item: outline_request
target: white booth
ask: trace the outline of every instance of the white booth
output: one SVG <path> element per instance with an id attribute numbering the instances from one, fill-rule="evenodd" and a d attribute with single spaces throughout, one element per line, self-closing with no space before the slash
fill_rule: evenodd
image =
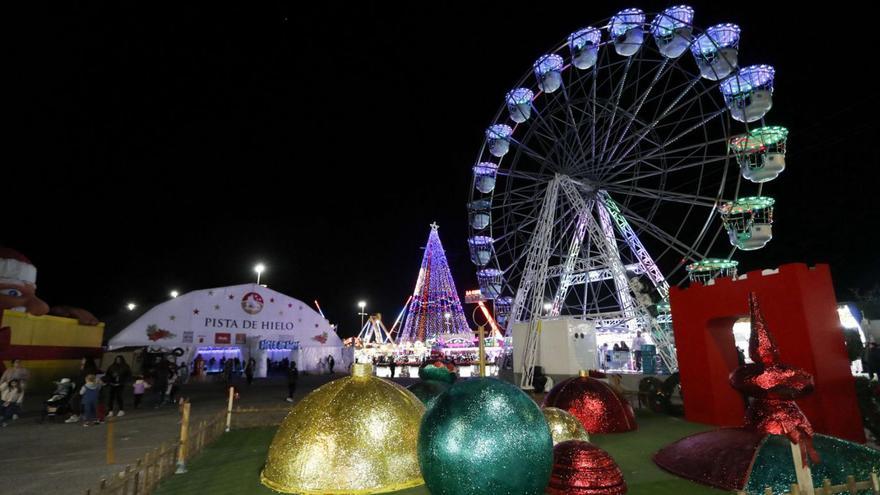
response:
<path id="1" fill-rule="evenodd" d="M 312 373 L 329 372 L 329 368 L 318 363 L 323 360 L 326 364 L 327 356 L 334 356 L 334 372 L 346 372 L 352 358 L 351 353 L 343 353 L 343 344 L 328 321 L 306 303 L 257 284 L 246 284 L 234 286 L 192 291 L 169 300 L 152 308 L 109 340 L 109 350 L 125 347 L 140 346 L 184 351 L 182 358 L 191 366 L 197 356 L 201 356 L 206 372 L 217 372 L 221 361 L 237 358 L 242 369 L 251 357 L 257 362 L 255 376 L 265 377 L 269 363 L 282 361 L 286 358 L 297 362 L 300 371 Z"/>
<path id="2" fill-rule="evenodd" d="M 561 317 L 540 320 L 541 327 L 536 364 L 542 367 L 545 374 L 550 375 L 564 375 L 568 376 L 577 375 L 580 370 L 588 370 L 597 369 L 597 352 L 595 326 L 592 321 Z M 513 323 L 513 364 L 515 372 L 519 372 L 522 368 L 524 358 L 523 354 L 529 322 Z"/>

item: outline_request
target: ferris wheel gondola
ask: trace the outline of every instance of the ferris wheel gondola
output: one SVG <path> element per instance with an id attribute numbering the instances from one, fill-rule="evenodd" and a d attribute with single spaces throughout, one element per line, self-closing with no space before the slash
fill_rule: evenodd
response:
<path id="1" fill-rule="evenodd" d="M 501 108 L 485 132 L 485 140 L 473 168 L 474 180 L 468 207 L 471 256 L 483 296 L 494 301 L 497 320 L 508 328 L 517 322 L 530 322 L 528 349 L 536 347 L 534 322 L 541 317 L 570 316 L 594 321 L 600 331 L 650 332 L 668 369 L 676 369 L 675 351 L 668 325 L 657 325 L 647 307 L 650 300 L 666 299 L 669 284 L 687 280 L 687 266 L 732 250 L 718 240 L 724 230 L 737 251 L 761 248 L 771 239 L 772 204 L 741 210 L 736 202 L 746 179 L 759 184 L 756 193 L 784 167 L 784 139 L 761 149 L 750 147 L 759 139 L 770 139 L 769 134 L 748 127 L 771 111 L 775 72 L 768 64 L 739 68 L 740 27 L 730 23 L 717 24 L 702 32 L 693 25 L 694 10 L 681 4 L 651 16 L 638 9 L 625 9 L 603 22 L 571 32 L 565 41 L 533 62 L 529 71 L 506 94 Z M 636 292 L 640 278 L 651 288 L 652 298 Z M 531 384 L 531 365 L 523 367 L 522 385 Z M 734 136 L 747 136 L 743 149 L 732 143 Z M 693 57 L 682 57 L 689 47 Z M 760 166 L 741 166 L 747 161 Z"/>

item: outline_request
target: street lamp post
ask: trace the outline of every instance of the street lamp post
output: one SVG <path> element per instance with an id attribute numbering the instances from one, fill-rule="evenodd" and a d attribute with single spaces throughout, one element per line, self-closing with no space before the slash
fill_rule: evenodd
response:
<path id="1" fill-rule="evenodd" d="M 261 263 L 258 263 L 258 264 L 254 266 L 254 270 L 257 274 L 257 282 L 258 286 L 260 284 L 260 280 L 261 274 L 265 269 L 265 265 Z"/>
<path id="2" fill-rule="evenodd" d="M 360 301 L 358 302 L 358 306 L 360 309 L 360 313 L 358 313 L 361 317 L 361 327 L 359 328 L 363 329 L 364 325 L 364 319 L 366 315 L 365 309 L 366 305 L 366 301 Z"/>

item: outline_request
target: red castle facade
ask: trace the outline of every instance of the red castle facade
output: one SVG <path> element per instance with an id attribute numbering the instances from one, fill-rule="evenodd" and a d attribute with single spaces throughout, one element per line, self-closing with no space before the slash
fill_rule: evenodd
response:
<path id="1" fill-rule="evenodd" d="M 691 421 L 721 426 L 742 426 L 745 408 L 741 395 L 729 385 L 729 375 L 738 365 L 732 328 L 737 319 L 749 316 L 748 293 L 755 292 L 759 298 L 768 326 L 773 329 L 783 362 L 802 368 L 814 376 L 816 393 L 797 401 L 817 432 L 863 443 L 865 438 L 852 375 L 837 312 L 837 304 L 828 265 L 821 264 L 811 267 L 799 263 L 783 265 L 777 270 L 753 271 L 738 279 L 718 278 L 710 286 L 693 283 L 688 289 L 672 288 L 669 292 L 686 419 Z"/>

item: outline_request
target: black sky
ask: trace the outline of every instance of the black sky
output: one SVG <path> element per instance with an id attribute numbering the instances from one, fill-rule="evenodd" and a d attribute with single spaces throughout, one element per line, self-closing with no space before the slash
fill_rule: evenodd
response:
<path id="1" fill-rule="evenodd" d="M 269 265 L 263 280 L 276 289 L 308 302 L 318 297 L 330 321 L 339 322 L 342 336 L 355 331 L 358 298 L 369 300 L 368 310 L 396 314 L 413 285 L 430 223 L 436 220 L 461 293 L 476 284 L 466 247 L 466 210 L 472 162 L 503 96 L 538 56 L 556 46 L 568 33 L 632 5 L 655 12 L 669 3 L 553 2 L 518 4 L 507 2 L 361 2 L 247 2 L 160 7 L 144 2 L 105 3 L 65 2 L 21 17 L 12 51 L 12 132 L 2 180 L 7 201 L 0 243 L 22 250 L 39 267 L 39 294 L 52 304 L 80 305 L 100 315 L 113 315 L 130 299 L 145 305 L 161 301 L 171 289 L 186 290 L 248 282 L 257 259 Z M 741 61 L 771 64 L 778 69 L 772 121 L 790 127 L 788 170 L 768 188 L 777 199 L 775 238 L 764 250 L 741 256 L 741 272 L 795 261 L 830 262 L 841 297 L 852 287 L 869 287 L 880 280 L 878 245 L 878 102 L 874 75 L 877 39 L 874 29 L 838 22 L 831 10 L 790 10 L 781 2 L 693 2 L 698 27 L 732 21 L 742 26 Z"/>

